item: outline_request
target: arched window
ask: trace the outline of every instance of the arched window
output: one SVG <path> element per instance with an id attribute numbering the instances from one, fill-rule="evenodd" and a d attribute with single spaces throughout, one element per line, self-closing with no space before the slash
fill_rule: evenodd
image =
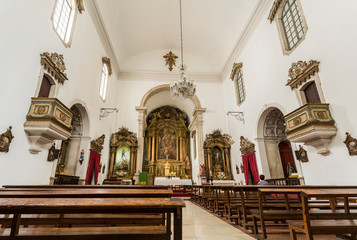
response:
<path id="1" fill-rule="evenodd" d="M 299 0 L 283 0 L 279 1 L 275 1 L 269 16 L 270 21 L 273 21 L 276 15 L 277 18 L 276 21 L 279 33 L 280 40 L 282 45 L 284 54 L 289 55 L 304 39 L 308 28 L 306 22 L 301 5 Z"/>
<path id="2" fill-rule="evenodd" d="M 77 8 L 76 9 L 76 4 L 74 0 L 56 0 L 55 5 L 52 16 L 52 21 L 53 27 L 55 31 L 62 41 L 66 47 L 69 47 L 71 42 L 76 14 Z"/>
<path id="3" fill-rule="evenodd" d="M 287 48 L 288 50 L 292 50 L 302 38 L 304 34 L 304 26 L 301 14 L 296 0 L 287 0 L 283 8 L 281 21 L 283 25 L 285 36 L 287 43 Z"/>
<path id="4" fill-rule="evenodd" d="M 244 102 L 246 96 L 243 78 L 242 69 L 243 64 L 241 63 L 234 63 L 231 75 L 231 78 L 234 82 L 236 94 L 237 102 L 238 106 L 239 105 Z"/>
<path id="5" fill-rule="evenodd" d="M 109 73 L 108 67 L 106 63 L 103 63 L 102 68 L 102 72 L 100 86 L 100 97 L 101 97 L 104 102 L 106 98 L 106 93 L 108 77 Z"/>

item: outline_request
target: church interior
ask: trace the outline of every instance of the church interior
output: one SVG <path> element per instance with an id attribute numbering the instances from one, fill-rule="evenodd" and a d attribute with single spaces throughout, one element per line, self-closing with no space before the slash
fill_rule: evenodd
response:
<path id="1" fill-rule="evenodd" d="M 0 23 L 3 32 L 0 42 L 1 83 L 0 158 L 0 233 L 0 239 L 21 239 L 21 235 L 52 236 L 49 228 L 38 234 L 20 226 L 44 223 L 34 218 L 22 219 L 21 214 L 75 214 L 116 213 L 130 213 L 136 224 L 121 226 L 122 216 L 110 219 L 117 230 L 108 230 L 108 219 L 92 223 L 106 225 L 97 233 L 112 239 L 121 234 L 124 239 L 220 239 L 211 229 L 214 221 L 221 218 L 214 226 L 219 226 L 221 239 L 340 239 L 339 235 L 357 240 L 357 179 L 357 128 L 353 124 L 355 105 L 351 99 L 357 88 L 357 83 L 353 79 L 357 53 L 357 29 L 357 2 L 353 0 L 194 0 L 1 0 Z M 282 220 L 284 234 L 273 235 L 268 225 Z M 282 209 L 291 211 L 271 218 L 263 212 Z M 134 214 L 151 214 L 154 227 Z M 332 214 L 309 212 L 309 204 L 315 208 Z M 82 199 L 97 198 L 96 202 L 80 205 Z M 245 197 L 256 204 L 251 210 L 244 202 Z M 77 224 L 73 217 L 63 221 L 70 226 Z M 80 239 L 99 239 L 86 232 Z M 35 198 L 41 198 L 45 207 L 36 206 Z M 301 212 L 298 218 L 291 218 L 292 210 Z M 27 211 L 17 209 L 27 205 L 35 204 Z M 64 204 L 60 198 L 78 199 Z M 59 239 L 69 233 L 55 231 Z M 46 204 L 48 198 L 54 199 L 53 206 Z M 63 212 L 53 209 L 54 205 L 67 210 Z M 44 217 L 60 226 L 66 225 Z M 163 223 L 156 217 L 162 213 Z M 211 216 L 212 225 L 205 225 Z M 262 181 L 271 187 L 261 186 Z M 79 205 L 75 212 L 72 207 Z"/>

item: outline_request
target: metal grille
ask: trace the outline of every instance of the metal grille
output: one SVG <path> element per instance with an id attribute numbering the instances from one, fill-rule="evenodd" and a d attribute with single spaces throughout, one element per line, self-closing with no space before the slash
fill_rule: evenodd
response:
<path id="1" fill-rule="evenodd" d="M 302 38 L 304 34 L 305 29 L 304 28 L 302 17 L 296 0 L 287 0 L 286 4 L 284 6 L 282 16 L 282 22 L 289 50 L 290 50 L 296 46 L 297 44 Z"/>
<path id="2" fill-rule="evenodd" d="M 238 102 L 241 103 L 245 100 L 245 92 L 243 80 L 243 76 L 241 70 L 239 70 L 237 74 L 237 84 L 238 92 L 237 90 L 238 96 Z"/>

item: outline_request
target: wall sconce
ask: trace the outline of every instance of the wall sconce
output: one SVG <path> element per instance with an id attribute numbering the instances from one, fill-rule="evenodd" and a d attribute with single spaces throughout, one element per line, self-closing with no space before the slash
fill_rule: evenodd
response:
<path id="1" fill-rule="evenodd" d="M 239 121 L 242 121 L 244 125 L 245 121 L 244 120 L 244 114 L 243 112 L 233 111 L 228 111 L 227 114 L 228 117 L 230 115 L 234 117 Z"/>
<path id="2" fill-rule="evenodd" d="M 102 108 L 100 109 L 100 113 L 99 120 L 101 120 L 103 118 L 107 117 L 109 114 L 114 112 L 118 113 L 119 110 L 116 108 Z"/>

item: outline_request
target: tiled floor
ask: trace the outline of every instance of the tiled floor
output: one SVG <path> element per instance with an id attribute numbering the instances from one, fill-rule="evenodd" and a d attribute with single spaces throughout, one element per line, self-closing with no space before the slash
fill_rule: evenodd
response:
<path id="1" fill-rule="evenodd" d="M 183 239 L 186 240 L 246 240 L 250 240 L 254 239 L 254 238 L 244 233 L 238 229 L 216 217 L 210 213 L 192 203 L 190 200 L 186 201 L 185 200 L 186 206 L 183 210 Z"/>

